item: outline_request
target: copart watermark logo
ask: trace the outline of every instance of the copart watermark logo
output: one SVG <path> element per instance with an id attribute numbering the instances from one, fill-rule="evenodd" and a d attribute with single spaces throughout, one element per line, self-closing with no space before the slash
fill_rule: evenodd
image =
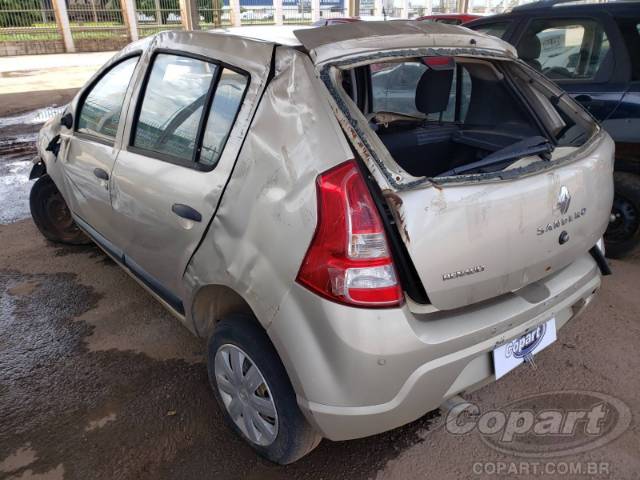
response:
<path id="1" fill-rule="evenodd" d="M 499 409 L 482 412 L 479 406 L 470 402 L 459 403 L 446 414 L 445 427 L 448 432 L 455 435 L 464 435 L 475 431 L 479 432 L 484 443 L 502 453 L 531 458 L 549 458 L 573 455 L 600 447 L 616 439 L 629 427 L 632 417 L 629 407 L 619 399 L 603 393 L 586 391 L 553 391 L 529 396 L 512 402 Z"/>

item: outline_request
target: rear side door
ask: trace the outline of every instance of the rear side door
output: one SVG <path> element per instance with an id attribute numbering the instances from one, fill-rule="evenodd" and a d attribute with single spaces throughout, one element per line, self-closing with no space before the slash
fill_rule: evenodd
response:
<path id="1" fill-rule="evenodd" d="M 618 29 L 611 16 L 604 12 L 577 15 L 569 13 L 559 14 L 555 10 L 553 16 L 549 15 L 532 16 L 512 42 L 516 47 L 521 58 L 539 70 L 569 93 L 597 119 L 602 122 L 614 111 L 628 87 L 630 74 L 626 50 Z"/>
<path id="2" fill-rule="evenodd" d="M 616 156 L 618 160 L 625 161 L 625 165 L 620 165 L 621 169 L 640 173 L 637 161 L 640 156 L 637 145 L 640 141 L 640 12 L 636 9 L 617 15 L 616 22 L 624 39 L 630 63 L 631 75 L 631 83 L 614 112 L 603 122 L 603 126 L 612 136 L 616 142 Z M 626 164 L 626 160 L 632 163 Z"/>
<path id="3" fill-rule="evenodd" d="M 124 252 L 124 261 L 128 268 L 177 311 L 182 314 L 182 276 L 188 262 L 198 245 L 215 211 L 240 149 L 245 134 L 269 75 L 273 45 L 229 36 L 195 32 L 183 33 L 174 32 L 171 36 L 160 37 L 145 60 L 146 72 L 135 89 L 122 146 L 112 177 L 112 195 L 113 219 L 111 233 Z"/>
<path id="4" fill-rule="evenodd" d="M 74 215 L 94 230 L 101 232 L 107 229 L 111 221 L 110 177 L 117 155 L 116 138 L 119 132 L 120 121 L 126 94 L 140 57 L 140 52 L 121 57 L 101 71 L 79 97 L 75 110 L 73 131 L 61 134 L 61 146 L 58 159 L 62 164 L 64 175 L 61 188 L 66 190 L 66 199 Z"/>

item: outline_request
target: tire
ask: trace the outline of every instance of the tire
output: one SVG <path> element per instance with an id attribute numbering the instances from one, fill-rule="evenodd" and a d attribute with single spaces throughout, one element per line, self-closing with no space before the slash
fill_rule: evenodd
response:
<path id="1" fill-rule="evenodd" d="M 208 346 L 208 371 L 210 383 L 227 424 L 248 443 L 258 454 L 271 461 L 282 465 L 294 462 L 312 451 L 320 442 L 322 438 L 308 423 L 297 405 L 296 396 L 287 374 L 277 353 L 266 333 L 254 318 L 247 315 L 236 314 L 226 317 L 217 324 Z M 229 392 L 242 383 L 233 377 L 233 362 L 230 357 L 239 351 L 247 357 L 242 362 L 245 378 L 251 378 L 251 364 L 256 367 L 264 381 L 251 391 L 251 386 L 233 397 Z M 245 418 L 255 418 L 255 411 L 245 416 L 245 410 L 236 418 L 242 428 L 233 419 L 230 410 L 239 411 L 248 404 L 250 408 L 257 395 L 268 403 L 271 398 L 276 415 L 263 415 L 255 422 L 250 420 L 252 427 L 246 427 Z M 256 440 L 247 435 L 247 428 L 253 428 L 254 432 L 259 432 L 258 423 L 269 430 L 273 436 L 262 435 Z M 236 407 L 230 406 L 234 398 L 241 399 L 239 403 L 235 403 Z M 250 400 L 247 395 L 254 399 Z"/>
<path id="2" fill-rule="evenodd" d="M 640 176 L 625 172 L 614 172 L 614 182 L 615 192 L 612 213 L 612 221 L 604 235 L 606 256 L 610 258 L 621 258 L 631 253 L 640 241 Z"/>
<path id="3" fill-rule="evenodd" d="M 91 243 L 90 239 L 80 230 L 73 220 L 70 212 L 61 194 L 54 183 L 48 175 L 43 175 L 36 180 L 30 192 L 30 208 L 32 217 L 38 229 L 44 237 L 53 242 L 74 245 L 82 245 Z"/>

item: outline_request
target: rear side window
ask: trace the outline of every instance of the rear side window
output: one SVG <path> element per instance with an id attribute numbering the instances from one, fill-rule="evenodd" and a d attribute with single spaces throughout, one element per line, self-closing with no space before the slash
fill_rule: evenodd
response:
<path id="1" fill-rule="evenodd" d="M 426 59 L 395 63 L 371 64 L 372 111 L 376 113 L 383 112 L 397 113 L 436 122 L 450 122 L 465 123 L 471 105 L 473 84 L 471 74 L 477 74 L 482 77 L 483 70 L 475 64 L 466 65 L 458 64 L 448 57 L 424 58 Z M 480 105 L 481 90 L 485 89 L 492 103 L 499 96 L 506 99 L 506 104 L 500 111 L 504 113 L 518 110 L 513 101 L 502 84 L 482 82 L 480 77 L 475 81 L 478 91 L 474 104 L 478 104 L 472 113 L 473 122 L 484 123 L 483 117 L 488 117 L 496 110 L 489 105 Z M 426 73 L 425 81 L 419 91 L 419 83 Z M 418 97 L 423 97 L 422 101 L 418 104 Z M 485 115 L 479 114 L 486 108 Z M 428 74 L 429 69 L 434 73 Z"/>
<path id="2" fill-rule="evenodd" d="M 531 22 L 524 33 L 517 46 L 519 57 L 524 61 L 554 80 L 593 80 L 610 52 L 609 40 L 602 26 L 594 20 L 584 19 L 539 19 Z"/>
<path id="3" fill-rule="evenodd" d="M 195 150 L 199 123 L 208 92 L 218 68 L 215 64 L 196 59 L 165 54 L 158 54 L 155 59 L 146 87 L 142 104 L 137 121 L 133 146 L 149 151 L 188 161 L 192 160 Z"/>
<path id="4" fill-rule="evenodd" d="M 248 82 L 248 76 L 223 67 L 211 61 L 170 54 L 160 53 L 154 59 L 144 92 L 132 137 L 132 147 L 152 157 L 202 170 L 210 170 L 217 164 L 240 107 Z"/>
<path id="5" fill-rule="evenodd" d="M 492 36 L 503 38 L 511 22 L 496 22 L 498 23 L 484 24 L 477 27 L 472 27 L 475 31 Z"/>
<path id="6" fill-rule="evenodd" d="M 112 142 L 116 135 L 125 95 L 138 60 L 137 56 L 125 60 L 117 64 L 105 73 L 93 86 L 82 102 L 78 117 L 77 131 L 104 139 Z"/>
<path id="7" fill-rule="evenodd" d="M 242 101 L 247 84 L 247 77 L 241 74 L 228 69 L 223 69 L 215 93 L 207 122 L 202 144 L 202 149 L 199 160 L 201 164 L 212 168 L 217 164 Z"/>
<path id="8" fill-rule="evenodd" d="M 596 125 L 592 118 L 568 95 L 556 85 L 546 79 L 536 72 L 525 71 L 521 66 L 515 64 L 506 66 L 512 75 L 514 80 L 531 103 L 537 106 L 538 115 L 555 139 L 559 147 L 576 147 L 582 145 L 595 131 Z M 537 74 L 541 78 L 536 78 Z"/>

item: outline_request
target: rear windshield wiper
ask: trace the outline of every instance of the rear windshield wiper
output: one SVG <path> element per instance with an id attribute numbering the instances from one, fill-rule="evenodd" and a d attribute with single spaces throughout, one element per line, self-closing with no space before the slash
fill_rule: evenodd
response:
<path id="1" fill-rule="evenodd" d="M 494 166 L 506 163 L 512 163 L 517 160 L 524 157 L 534 155 L 541 155 L 545 160 L 549 160 L 554 147 L 547 138 L 540 136 L 532 136 L 524 139 L 492 153 L 488 155 L 481 160 L 451 169 L 436 176 L 439 177 L 452 176 L 461 174 L 486 167 Z"/>

